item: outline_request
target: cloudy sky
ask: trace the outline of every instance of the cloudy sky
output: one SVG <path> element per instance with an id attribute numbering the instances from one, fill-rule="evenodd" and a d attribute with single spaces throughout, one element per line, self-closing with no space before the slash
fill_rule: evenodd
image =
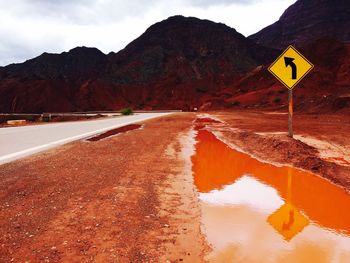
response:
<path id="1" fill-rule="evenodd" d="M 77 46 L 83 46 L 96 47 L 105 53 L 112 51 L 118 51 L 123 48 L 131 41 L 144 32 L 149 26 L 170 16 L 175 15 L 193 16 L 218 22 L 222 22 L 247 36 L 276 21 L 287 7 L 295 2 L 295 0 L 176 0 L 172 1 L 160 0 L 0 0 L 0 66 L 16 62 L 21 62 L 39 55 L 44 52 L 59 53 L 69 50 Z"/>

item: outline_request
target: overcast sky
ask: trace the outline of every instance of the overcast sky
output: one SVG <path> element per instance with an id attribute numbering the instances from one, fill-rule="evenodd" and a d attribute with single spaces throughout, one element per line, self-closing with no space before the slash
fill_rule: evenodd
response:
<path id="1" fill-rule="evenodd" d="M 16 62 L 21 62 L 39 55 L 44 52 L 59 53 L 69 50 L 77 46 L 83 46 L 96 47 L 105 53 L 112 51 L 118 51 L 123 48 L 131 41 L 143 33 L 149 26 L 170 16 L 177 15 L 191 16 L 223 23 L 235 29 L 246 36 L 256 32 L 268 25 L 276 21 L 287 7 L 295 2 L 295 0 L 177 0 L 173 1 L 159 0 L 0 0 L 0 66 Z"/>

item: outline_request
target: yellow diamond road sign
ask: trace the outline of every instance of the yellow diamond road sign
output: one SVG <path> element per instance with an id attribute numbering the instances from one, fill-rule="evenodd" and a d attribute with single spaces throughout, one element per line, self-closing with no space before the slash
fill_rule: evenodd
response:
<path id="1" fill-rule="evenodd" d="M 315 66 L 310 62 L 300 53 L 292 46 L 289 46 L 271 65 L 268 70 L 281 82 L 289 89 L 293 89 L 312 69 Z"/>

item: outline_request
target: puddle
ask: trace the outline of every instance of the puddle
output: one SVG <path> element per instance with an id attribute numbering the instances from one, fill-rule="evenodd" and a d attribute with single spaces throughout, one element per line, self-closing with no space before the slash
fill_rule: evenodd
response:
<path id="1" fill-rule="evenodd" d="M 218 120 L 208 116 L 208 115 L 205 114 L 199 117 L 195 120 L 195 130 L 198 130 L 203 128 L 207 126 L 208 124 L 213 125 L 222 125 L 223 123 L 222 121 Z"/>
<path id="2" fill-rule="evenodd" d="M 92 142 L 98 141 L 103 139 L 117 134 L 126 132 L 132 130 L 138 129 L 141 128 L 142 125 L 138 124 L 131 124 L 129 125 L 124 126 L 114 129 L 110 130 L 106 132 L 95 136 L 87 139 L 87 141 L 91 141 Z"/>
<path id="3" fill-rule="evenodd" d="M 221 121 L 208 117 L 201 117 L 196 119 L 196 123 L 222 123 Z"/>
<path id="4" fill-rule="evenodd" d="M 287 112 L 263 112 L 263 114 L 272 115 L 286 115 L 289 113 Z"/>
<path id="5" fill-rule="evenodd" d="M 289 167 L 278 167 L 271 164 L 261 162 L 248 155 L 230 148 L 211 133 L 205 130 L 198 130 L 196 137 L 195 153 L 192 157 L 194 182 L 199 192 L 202 212 L 202 230 L 213 249 L 209 256 L 208 261 L 213 262 L 350 262 L 350 197 L 344 190 L 313 174 L 305 171 Z"/>

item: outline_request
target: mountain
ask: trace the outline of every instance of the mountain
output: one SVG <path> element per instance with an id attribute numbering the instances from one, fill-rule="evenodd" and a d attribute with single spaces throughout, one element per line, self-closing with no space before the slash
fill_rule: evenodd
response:
<path id="1" fill-rule="evenodd" d="M 289 45 L 294 45 L 300 47 L 312 41 L 325 37 L 331 37 L 342 42 L 350 42 L 350 0 L 298 0 L 285 11 L 277 22 L 248 37 L 260 45 L 280 49 L 284 49 Z"/>
<path id="2" fill-rule="evenodd" d="M 309 0 L 299 0 L 287 9 L 276 23 L 247 38 L 226 25 L 192 17 L 174 16 L 151 26 L 143 34 L 117 53 L 112 52 L 107 55 L 94 48 L 79 47 L 60 54 L 45 54 L 20 64 L 15 64 L 0 68 L 0 112 L 33 112 L 107 110 L 117 110 L 129 106 L 135 109 L 175 109 L 190 110 L 196 108 L 201 110 L 243 108 L 266 108 L 271 109 L 286 108 L 287 98 L 287 90 L 266 69 L 288 44 L 294 44 L 315 66 L 309 75 L 295 88 L 294 95 L 295 110 L 323 112 L 350 110 L 350 36 L 349 1 Z"/>
<path id="3" fill-rule="evenodd" d="M 350 111 L 350 44 L 340 42 L 331 38 L 321 38 L 306 45 L 299 50 L 315 65 L 314 69 L 293 89 L 294 103 L 295 110 L 306 112 L 325 112 L 346 111 Z M 222 108 L 280 108 L 287 109 L 287 89 L 269 73 L 267 69 L 269 65 L 265 65 L 257 68 L 247 74 L 230 87 L 216 94 L 217 100 L 223 101 Z"/>
<path id="4" fill-rule="evenodd" d="M 226 25 L 190 17 L 174 16 L 153 25 L 143 34 L 118 53 L 111 53 L 106 55 L 94 48 L 79 47 L 60 54 L 45 54 L 20 64 L 14 64 L 0 69 L 0 112 L 32 112 L 55 111 L 110 110 L 118 110 L 123 107 L 130 106 L 139 109 L 160 109 L 164 108 L 189 109 L 201 106 L 210 96 L 224 87 L 232 85 L 235 81 L 258 66 L 272 61 L 273 57 L 277 54 L 274 50 L 260 46 Z"/>
<path id="5" fill-rule="evenodd" d="M 21 64 L 13 64 L 6 67 L 5 69 L 8 74 L 13 77 L 20 76 L 29 79 L 43 79 L 62 80 L 66 79 L 71 80 L 77 78 L 83 78 L 87 75 L 92 75 L 96 76 L 99 67 L 105 64 L 106 60 L 106 56 L 102 52 L 95 48 L 77 47 L 68 52 L 64 52 L 61 54 L 51 54 L 45 53 L 33 59 L 27 61 Z"/>
<path id="6" fill-rule="evenodd" d="M 285 11 L 277 22 L 248 37 L 258 44 L 282 50 L 289 45 L 295 45 L 315 66 L 311 72 L 294 90 L 294 103 L 296 110 L 322 112 L 350 110 L 350 75 L 348 71 L 350 64 L 350 1 L 340 0 L 298 0 Z M 286 89 L 267 72 L 268 64 L 258 70 L 249 73 L 227 91 L 221 93 L 221 97 L 229 104 L 244 107 L 285 107 L 287 102 Z M 251 87 L 247 91 L 246 87 Z M 237 90 L 242 91 L 237 94 Z"/>
<path id="7" fill-rule="evenodd" d="M 81 87 L 87 80 L 96 78 L 99 74 L 100 67 L 104 67 L 107 60 L 106 55 L 94 48 L 79 47 L 67 52 L 60 54 L 52 54 L 44 53 L 38 57 L 19 64 L 14 64 L 4 67 L 0 71 L 0 112 L 34 112 L 57 111 L 72 111 L 77 110 L 76 96 L 80 91 Z"/>

